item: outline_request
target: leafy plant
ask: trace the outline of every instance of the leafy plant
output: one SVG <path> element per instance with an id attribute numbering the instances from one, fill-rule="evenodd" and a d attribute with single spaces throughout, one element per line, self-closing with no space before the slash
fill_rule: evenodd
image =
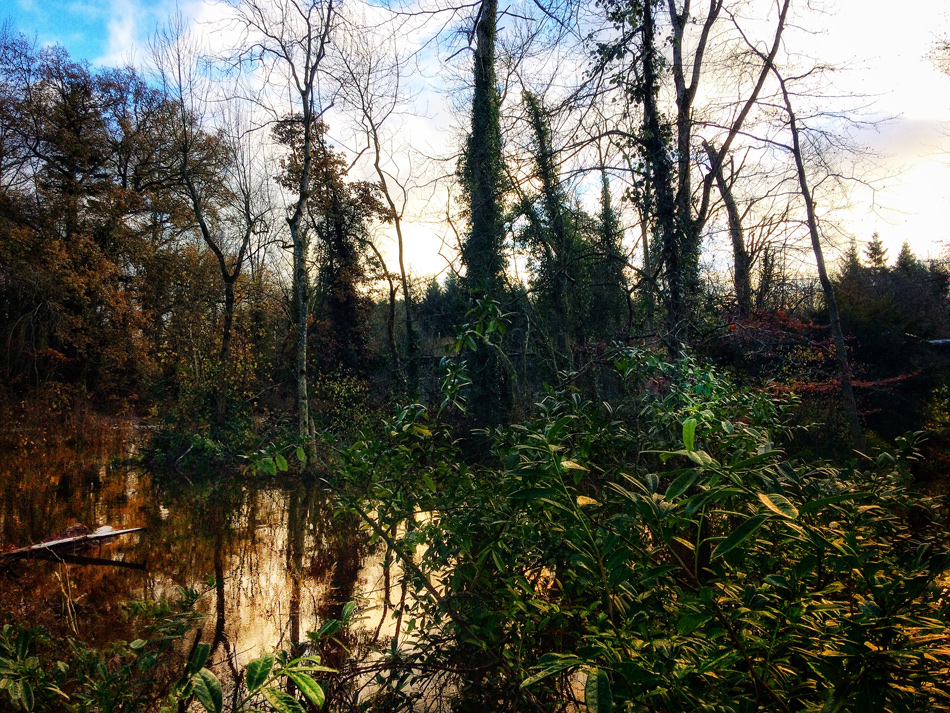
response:
<path id="1" fill-rule="evenodd" d="M 783 406 L 742 388 L 691 358 L 669 363 L 645 352 L 630 349 L 617 358 L 628 396 L 618 405 L 590 403 L 574 391 L 549 392 L 528 422 L 494 433 L 495 459 L 475 465 L 464 463 L 451 434 L 418 406 L 405 410 L 392 422 L 388 441 L 360 442 L 343 455 L 350 493 L 357 484 L 363 499 L 349 502 L 400 563 L 411 593 L 399 613 L 414 646 L 393 651 L 388 693 L 405 691 L 407 656 L 419 687 L 438 685 L 460 708 L 507 710 L 558 708 L 577 693 L 590 709 L 776 711 L 942 710 L 950 708 L 948 613 L 941 579 L 950 565 L 945 531 L 932 501 L 913 492 L 907 464 L 916 454 L 913 435 L 901 440 L 895 449 L 850 465 L 794 458 L 780 448 L 777 438 L 788 435 Z"/>
<path id="2" fill-rule="evenodd" d="M 301 713 L 306 710 L 296 698 L 282 689 L 279 684 L 285 680 L 291 682 L 307 701 L 319 708 L 325 703 L 325 692 L 310 674 L 317 672 L 334 672 L 334 670 L 321 665 L 319 656 L 306 656 L 290 659 L 283 650 L 277 654 L 267 654 L 250 662 L 245 672 L 244 683 L 248 693 L 238 701 L 235 711 L 269 710 L 278 713 Z M 224 709 L 224 698 L 222 686 L 216 675 L 205 666 L 210 650 L 209 644 L 201 643 L 197 647 L 185 671 L 183 678 L 169 696 L 168 705 L 162 710 L 173 711 L 178 710 L 178 702 L 195 698 L 208 713 L 221 713 Z"/>

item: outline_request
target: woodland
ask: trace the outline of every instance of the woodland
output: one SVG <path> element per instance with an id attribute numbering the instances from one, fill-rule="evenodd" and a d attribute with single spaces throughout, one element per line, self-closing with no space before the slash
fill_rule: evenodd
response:
<path id="1" fill-rule="evenodd" d="M 29 581 L 29 562 L 0 566 L 0 709 L 32 711 L 729 711 L 950 711 L 950 532 L 946 523 L 950 433 L 950 257 L 919 259 L 908 245 L 891 257 L 877 235 L 849 237 L 840 212 L 864 160 L 848 133 L 866 118 L 830 90 L 831 70 L 797 47 L 819 11 L 799 0 L 618 0 L 340 5 L 336 0 L 234 0 L 203 30 L 171 16 L 136 67 L 96 68 L 3 24 L 0 34 L 0 446 L 10 463 L 65 463 L 57 455 L 125 428 L 143 444 L 130 458 L 166 490 L 199 501 L 212 539 L 235 490 L 256 482 L 325 502 L 329 520 L 314 530 L 327 543 L 347 532 L 381 557 L 392 633 L 367 640 L 354 632 L 369 605 L 350 591 L 311 631 L 298 614 L 292 635 L 243 664 L 225 663 L 222 626 L 201 618 L 194 589 L 121 604 L 122 636 L 83 637 L 76 622 L 93 609 L 14 600 L 16 581 Z M 32 543 L 8 539 L 37 477 L 0 469 L 0 552 Z M 415 274 L 408 268 L 426 230 L 442 234 L 439 274 Z M 420 135 L 436 123 L 453 135 L 445 151 L 426 148 Z M 438 75 L 445 109 L 413 115 Z M 950 44 L 935 42 L 933 62 L 950 67 Z M 314 555 L 299 543 L 287 571 Z M 208 591 L 223 579 L 215 558 Z"/>

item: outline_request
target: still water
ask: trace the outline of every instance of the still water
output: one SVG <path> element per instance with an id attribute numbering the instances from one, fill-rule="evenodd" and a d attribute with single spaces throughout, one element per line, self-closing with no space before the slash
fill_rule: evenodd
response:
<path id="1" fill-rule="evenodd" d="M 366 609 L 365 617 L 347 633 L 350 649 L 363 647 L 392 633 L 393 625 L 381 606 L 386 588 L 380 556 L 354 518 L 334 517 L 332 499 L 316 485 L 257 483 L 252 479 L 214 476 L 205 483 L 176 474 L 151 473 L 141 467 L 128 465 L 144 435 L 123 424 L 90 440 L 43 432 L 19 433 L 0 449 L 0 551 L 46 540 L 79 522 L 92 530 L 104 525 L 119 529 L 145 527 L 83 554 L 125 565 L 24 561 L 0 571 L 0 618 L 24 616 L 41 623 L 55 623 L 92 642 L 129 637 L 123 613 L 129 601 L 176 597 L 181 586 L 202 591 L 198 607 L 205 615 L 201 637 L 213 645 L 215 662 L 235 673 L 262 652 L 291 647 L 327 620 L 339 617 L 345 603 L 358 598 Z"/>

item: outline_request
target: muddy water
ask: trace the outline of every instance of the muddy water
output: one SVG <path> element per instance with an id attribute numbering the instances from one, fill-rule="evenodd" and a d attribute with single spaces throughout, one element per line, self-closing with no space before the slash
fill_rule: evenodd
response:
<path id="1" fill-rule="evenodd" d="M 345 603 L 357 598 L 370 607 L 379 600 L 382 575 L 380 556 L 367 545 L 367 536 L 353 519 L 334 516 L 331 498 L 315 486 L 296 483 L 260 485 L 246 479 L 215 477 L 202 484 L 182 477 L 157 474 L 126 464 L 141 436 L 119 427 L 112 435 L 77 445 L 68 439 L 20 434 L 18 444 L 0 449 L 0 551 L 45 540 L 79 522 L 92 529 L 106 524 L 116 529 L 144 527 L 144 532 L 126 535 L 82 555 L 106 561 L 95 565 L 27 560 L 0 572 L 0 619 L 23 618 L 68 629 L 93 642 L 129 636 L 126 612 L 130 601 L 175 598 L 183 586 L 201 592 L 202 638 L 213 644 L 215 661 L 235 672 L 260 653 L 303 641 L 327 619 L 338 618 Z M 391 621 L 379 627 L 379 613 L 370 609 L 360 631 L 349 633 L 365 643 L 380 628 L 384 635 L 391 627 Z"/>

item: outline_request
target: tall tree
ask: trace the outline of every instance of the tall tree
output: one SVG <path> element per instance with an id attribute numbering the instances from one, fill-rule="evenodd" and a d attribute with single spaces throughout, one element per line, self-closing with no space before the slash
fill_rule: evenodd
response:
<path id="1" fill-rule="evenodd" d="M 0 34 L 0 205 L 0 328 L 5 346 L 5 376 L 8 381 L 32 380 L 38 387 L 48 380 L 77 387 L 80 392 L 98 397 L 121 398 L 135 394 L 149 363 L 140 298 L 149 219 L 162 183 L 149 160 L 161 151 L 161 101 L 131 70 L 112 70 L 96 74 L 86 65 L 73 62 L 61 47 L 39 49 L 9 30 Z"/>
<path id="2" fill-rule="evenodd" d="M 321 345 L 320 361 L 325 367 L 340 368 L 351 373 L 365 375 L 367 368 L 367 300 L 363 293 L 366 276 L 365 257 L 369 243 L 368 224 L 374 220 L 388 221 L 392 215 L 383 201 L 379 185 L 368 181 L 346 181 L 347 166 L 345 160 L 328 143 L 326 124 L 319 122 L 313 129 L 311 147 L 310 199 L 307 205 L 305 229 L 308 233 L 307 241 L 317 240 L 314 246 L 318 277 L 314 293 L 319 303 L 312 311 L 328 323 L 327 342 Z M 276 123 L 273 132 L 278 143 L 289 148 L 289 154 L 282 162 L 284 170 L 278 180 L 286 187 L 296 186 L 303 163 L 303 132 L 299 121 L 291 119 Z"/>
<path id="3" fill-rule="evenodd" d="M 310 426 L 307 368 L 307 344 L 310 291 L 307 263 L 309 250 L 308 232 L 305 228 L 306 209 L 311 193 L 311 177 L 315 128 L 325 109 L 321 101 L 319 81 L 337 19 L 338 9 L 336 0 L 277 0 L 271 3 L 260 0 L 240 0 L 236 7 L 236 21 L 243 35 L 237 60 L 273 79 L 284 78 L 284 87 L 270 87 L 286 104 L 275 108 L 276 118 L 289 117 L 300 123 L 302 139 L 300 171 L 290 197 L 287 219 L 293 253 L 293 287 L 297 327 L 296 359 L 298 437 L 310 440 L 315 448 Z"/>
<path id="4" fill-rule="evenodd" d="M 751 81 L 747 95 L 731 106 L 723 122 L 697 122 L 695 102 L 714 60 L 710 58 L 711 44 L 718 35 L 724 18 L 730 18 L 737 36 L 746 37 L 737 15 L 725 8 L 725 0 L 711 0 L 704 15 L 694 18 L 690 0 L 609 0 L 605 4 L 607 17 L 620 32 L 616 39 L 598 46 L 602 69 L 618 68 L 617 80 L 640 111 L 640 128 L 632 132 L 652 213 L 647 218 L 659 244 L 669 347 L 675 351 L 687 330 L 691 302 L 699 287 L 699 256 L 704 227 L 709 217 L 710 195 L 721 168 L 760 95 L 781 44 L 791 0 L 776 1 L 775 29 L 766 51 L 753 54 L 759 63 L 747 71 Z M 694 164 L 698 126 L 717 125 L 721 126 L 719 145 L 694 192 L 694 174 L 700 167 Z M 672 82 L 675 97 L 672 110 L 667 113 L 661 99 L 661 89 L 667 76 Z M 672 58 L 668 62 L 660 50 L 668 32 Z"/>
<path id="5" fill-rule="evenodd" d="M 785 79 L 779 71 L 773 67 L 773 73 L 780 85 L 791 141 L 790 150 L 795 163 L 799 187 L 805 207 L 808 228 L 820 281 L 828 311 L 839 367 L 842 393 L 854 447 L 860 449 L 864 448 L 864 436 L 860 421 L 853 389 L 851 369 L 835 293 L 825 264 L 821 242 L 821 237 L 815 204 L 813 200 L 807 173 L 804 155 L 801 144 L 801 131 L 793 106 Z"/>
<path id="6" fill-rule="evenodd" d="M 410 195 L 410 190 L 398 164 L 392 160 L 392 153 L 387 144 L 384 127 L 389 122 L 403 100 L 405 59 L 395 45 L 396 39 L 381 45 L 378 40 L 355 31 L 347 33 L 346 45 L 340 56 L 347 75 L 342 91 L 358 113 L 358 120 L 365 134 L 381 194 L 388 208 L 397 243 L 398 276 L 402 294 L 405 335 L 406 377 L 410 393 L 417 394 L 419 389 L 419 336 L 415 320 L 415 307 L 406 264 L 406 242 L 403 226 Z M 377 256 L 390 283 L 389 337 L 394 357 L 399 361 L 395 343 L 395 289 L 382 257 Z"/>
<path id="7" fill-rule="evenodd" d="M 535 290 L 541 311 L 551 315 L 551 329 L 557 349 L 553 362 L 559 368 L 574 368 L 573 351 L 580 338 L 581 330 L 579 304 L 584 290 L 590 286 L 586 268 L 589 246 L 583 246 L 575 217 L 567 204 L 567 197 L 560 179 L 556 152 L 553 147 L 549 119 L 539 97 L 526 90 L 524 100 L 533 137 L 535 171 L 533 177 L 539 185 L 540 192 L 536 199 L 530 197 L 524 207 L 529 216 L 529 228 L 527 232 L 536 250 L 537 278 Z"/>
<path id="8" fill-rule="evenodd" d="M 504 179 L 501 130 L 499 120 L 500 103 L 495 68 L 495 51 L 498 9 L 497 0 L 482 0 L 476 17 L 471 124 L 461 168 L 462 182 L 467 201 L 469 221 L 469 231 L 461 250 L 462 261 L 466 269 L 465 284 L 474 300 L 499 300 L 502 296 L 506 262 L 503 252 L 505 233 L 503 218 Z M 487 345 L 480 344 L 472 358 L 472 417 L 478 425 L 493 425 L 504 421 L 511 407 L 507 375 L 498 354 Z"/>
<path id="9" fill-rule="evenodd" d="M 213 117 L 210 107 L 213 99 L 211 86 L 198 70 L 203 60 L 194 41 L 185 30 L 182 18 L 178 15 L 153 43 L 153 55 L 164 92 L 175 113 L 175 131 L 172 145 L 175 178 L 190 207 L 198 233 L 216 260 L 223 290 L 223 321 L 218 359 L 219 374 L 216 380 L 216 419 L 224 420 L 230 381 L 229 363 L 237 300 L 236 290 L 255 236 L 266 234 L 270 209 L 266 172 L 259 159 L 259 148 L 251 143 L 247 116 L 234 97 L 214 102 L 221 110 Z M 213 121 L 217 127 L 206 126 Z"/>

